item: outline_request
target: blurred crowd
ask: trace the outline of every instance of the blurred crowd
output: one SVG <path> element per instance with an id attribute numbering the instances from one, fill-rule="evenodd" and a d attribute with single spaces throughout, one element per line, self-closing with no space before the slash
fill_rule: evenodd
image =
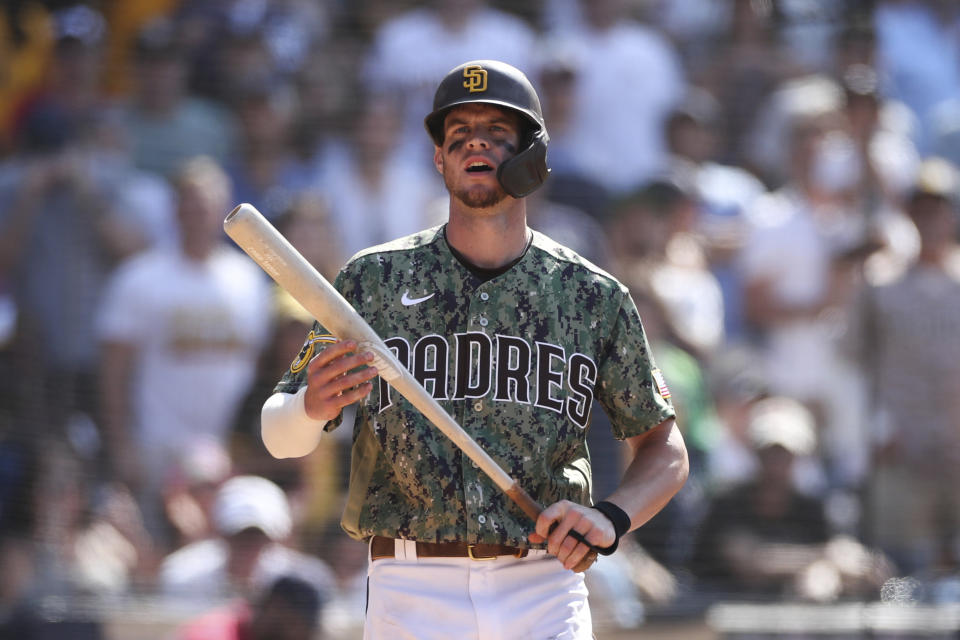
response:
<path id="1" fill-rule="evenodd" d="M 221 220 L 240 201 L 255 205 L 329 278 L 355 251 L 444 221 L 446 198 L 422 124 L 439 78 L 466 59 L 498 58 L 525 70 L 540 93 L 550 138 L 548 183 L 528 199 L 529 223 L 615 275 L 630 287 L 670 390 L 691 455 L 692 478 L 668 508 L 623 543 L 616 562 L 601 562 L 587 574 L 598 624 L 633 628 L 654 611 L 697 613 L 718 600 L 960 602 L 960 173 L 960 5 L 947 0 L 6 0 L 0 10 L 0 635 L 31 638 L 70 615 L 43 616 L 41 603 L 146 596 L 190 603 L 197 614 L 177 632 L 181 638 L 337 638 L 363 621 L 366 549 L 338 529 L 348 469 L 350 428 L 340 428 L 305 459 L 273 460 L 259 440 L 259 409 L 311 328 L 312 318 L 226 240 Z M 596 407 L 590 437 L 597 500 L 614 487 L 626 459 Z M 104 637 L 100 620 L 78 617 L 63 637 Z"/>

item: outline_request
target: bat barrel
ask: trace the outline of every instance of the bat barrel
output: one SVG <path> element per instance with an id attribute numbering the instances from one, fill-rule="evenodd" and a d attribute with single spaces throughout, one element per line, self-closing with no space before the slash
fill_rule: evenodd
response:
<path id="1" fill-rule="evenodd" d="M 224 231 L 284 289 L 338 338 L 374 343 L 379 341 L 379 337 L 340 294 L 276 229 L 256 208 L 244 202 L 229 213 L 224 222 Z M 321 309 L 327 309 L 331 312 L 317 314 Z"/>

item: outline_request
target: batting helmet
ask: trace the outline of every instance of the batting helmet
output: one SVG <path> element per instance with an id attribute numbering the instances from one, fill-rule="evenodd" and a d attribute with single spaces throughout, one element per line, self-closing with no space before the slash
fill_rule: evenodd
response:
<path id="1" fill-rule="evenodd" d="M 441 146 L 444 138 L 443 125 L 447 112 L 455 106 L 471 103 L 486 103 L 510 109 L 520 114 L 526 126 L 521 135 L 521 151 L 498 167 L 497 178 L 504 190 L 514 198 L 524 197 L 542 185 L 549 172 L 546 161 L 546 153 L 549 139 L 543 118 L 539 99 L 531 83 L 521 71 L 506 63 L 492 60 L 478 60 L 461 64 L 449 72 L 440 83 L 435 95 L 432 112 L 425 118 L 425 126 L 435 144 Z"/>

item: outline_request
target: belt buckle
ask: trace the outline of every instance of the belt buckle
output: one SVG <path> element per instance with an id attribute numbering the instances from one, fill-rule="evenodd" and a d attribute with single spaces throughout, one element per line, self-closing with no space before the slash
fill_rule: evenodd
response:
<path id="1" fill-rule="evenodd" d="M 497 556 L 496 555 L 482 556 L 478 556 L 474 555 L 474 547 L 477 545 L 469 544 L 467 547 L 469 559 L 477 561 L 482 561 L 495 560 Z"/>

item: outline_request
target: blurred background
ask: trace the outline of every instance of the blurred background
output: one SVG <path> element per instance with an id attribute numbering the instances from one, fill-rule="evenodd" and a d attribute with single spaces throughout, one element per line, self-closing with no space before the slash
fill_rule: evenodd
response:
<path id="1" fill-rule="evenodd" d="M 329 279 L 356 250 L 444 221 L 446 198 L 422 123 L 442 75 L 466 59 L 498 58 L 524 69 L 540 93 L 550 136 L 548 183 L 528 200 L 529 225 L 572 247 L 629 285 L 670 389 L 691 454 L 692 477 L 670 506 L 587 573 L 597 638 L 956 638 L 960 632 L 960 259 L 957 249 L 960 145 L 960 3 L 942 0 L 4 0 L 0 14 L 0 637 L 126 640 L 359 638 L 364 610 L 366 548 L 343 534 L 338 523 L 349 467 L 349 427 L 339 429 L 305 459 L 274 461 L 259 440 L 259 409 L 301 345 L 312 320 L 222 235 L 222 218 L 237 202 L 253 202 Z M 596 500 L 610 493 L 626 456 L 596 406 L 590 438 Z"/>

